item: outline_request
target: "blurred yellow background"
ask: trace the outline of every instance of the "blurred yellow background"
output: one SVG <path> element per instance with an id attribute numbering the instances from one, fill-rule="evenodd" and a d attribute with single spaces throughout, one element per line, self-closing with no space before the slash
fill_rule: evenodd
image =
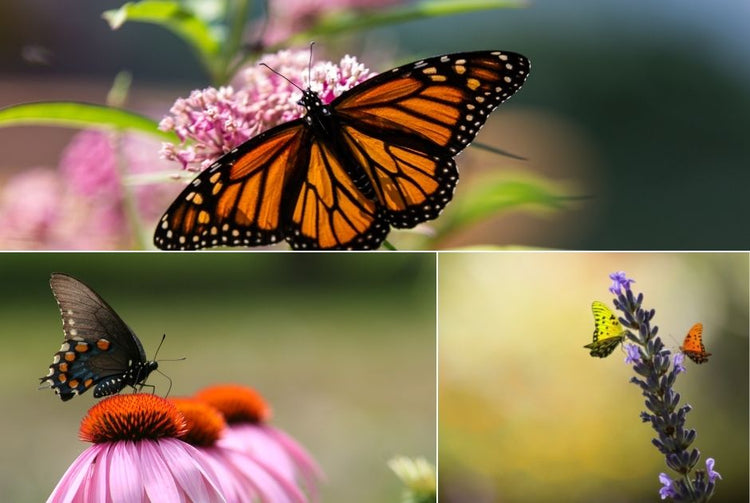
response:
<path id="1" fill-rule="evenodd" d="M 434 463 L 436 446 L 435 404 L 435 254 L 3 254 L 0 258 L 0 317 L 3 321 L 0 378 L 2 389 L 0 492 L 2 501 L 37 502 L 46 498 L 69 465 L 88 445 L 77 440 L 79 421 L 95 401 L 90 391 L 63 404 L 51 391 L 36 389 L 63 340 L 61 320 L 48 283 L 51 271 L 70 273 L 88 284 L 111 305 L 140 338 L 148 357 L 152 359 L 163 332 L 167 337 L 157 359 L 186 357 L 186 361 L 162 361 L 159 368 L 175 382 L 170 395 L 188 395 L 207 385 L 234 381 L 255 387 L 269 400 L 274 412 L 273 422 L 302 443 L 320 463 L 328 478 L 321 491 L 324 501 L 397 502 L 403 486 L 385 463 L 395 455 L 424 456 Z M 156 372 L 147 379 L 161 396 L 170 383 Z"/>
<path id="2" fill-rule="evenodd" d="M 636 280 L 633 291 L 645 293 L 644 307 L 657 309 L 654 321 L 665 344 L 675 351 L 694 322 L 704 322 L 704 343 L 713 356 L 701 367 L 686 359 L 687 372 L 679 377 L 675 388 L 693 408 L 686 425 L 698 431 L 694 446 L 702 452 L 701 468 L 708 456 L 716 459 L 716 469 L 724 478 L 717 485 L 716 501 L 748 501 L 748 255 L 743 253 L 705 254 L 641 253 L 524 253 L 439 254 L 439 460 L 440 502 L 450 503 L 569 501 L 658 501 L 658 473 L 668 471 L 662 455 L 652 446 L 653 430 L 638 417 L 644 406 L 640 390 L 628 380 L 634 375 L 619 347 L 606 359 L 592 358 L 582 346 L 592 341 L 593 323 L 590 302 L 600 299 L 613 309 L 608 273 L 622 270 Z"/>

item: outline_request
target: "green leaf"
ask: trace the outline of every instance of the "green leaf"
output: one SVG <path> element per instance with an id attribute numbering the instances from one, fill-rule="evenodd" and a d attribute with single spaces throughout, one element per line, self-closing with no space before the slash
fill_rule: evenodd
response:
<path id="1" fill-rule="evenodd" d="M 391 8 L 368 11 L 358 11 L 348 10 L 335 12 L 321 18 L 316 25 L 284 42 L 283 45 L 290 45 L 308 42 L 317 36 L 337 34 L 373 28 L 379 26 L 405 22 L 420 19 L 445 16 L 492 9 L 525 7 L 526 2 L 522 0 L 425 0 Z"/>
<path id="2" fill-rule="evenodd" d="M 0 109 L 0 127 L 31 125 L 58 126 L 84 129 L 89 128 L 138 131 L 152 135 L 168 141 L 179 142 L 177 136 L 171 132 L 159 131 L 157 122 L 147 117 L 120 109 L 99 105 L 77 102 L 37 102 L 12 106 Z"/>
<path id="3" fill-rule="evenodd" d="M 558 210 L 564 208 L 567 202 L 579 198 L 559 195 L 560 188 L 551 186 L 550 182 L 537 179 L 521 180 L 495 179 L 476 184 L 471 194 L 464 194 L 461 199 L 455 201 L 452 209 L 441 218 L 439 233 L 441 237 L 458 228 L 463 228 L 500 212 L 524 206 L 529 206 L 551 210 Z"/>
<path id="4" fill-rule="evenodd" d="M 119 28 L 126 22 L 141 22 L 159 25 L 174 33 L 188 43 L 198 57 L 205 68 L 212 77 L 216 75 L 217 70 L 216 66 L 221 44 L 212 32 L 210 26 L 190 10 L 173 1 L 144 0 L 140 2 L 130 2 L 123 5 L 118 9 L 106 11 L 101 15 L 109 24 L 114 31 Z"/>

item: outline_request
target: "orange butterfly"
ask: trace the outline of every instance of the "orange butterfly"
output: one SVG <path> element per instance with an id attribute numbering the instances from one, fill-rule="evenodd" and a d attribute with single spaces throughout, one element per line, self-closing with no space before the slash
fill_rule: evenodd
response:
<path id="1" fill-rule="evenodd" d="M 308 87 L 299 103 L 306 108 L 306 116 L 265 131 L 217 160 L 189 184 L 163 215 L 154 234 L 154 244 L 161 249 L 196 249 L 217 246 L 262 246 L 286 240 L 294 249 L 378 249 L 392 227 L 409 228 L 437 217 L 451 199 L 459 176 L 453 158 L 471 142 L 492 111 L 521 88 L 529 72 L 529 59 L 512 52 L 484 51 L 445 55 L 415 62 L 378 75 L 347 91 L 326 106 Z"/>
<path id="2" fill-rule="evenodd" d="M 702 337 L 703 327 L 702 323 L 696 323 L 689 331 L 684 340 L 683 345 L 679 348 L 685 355 L 696 363 L 701 364 L 707 362 L 712 353 L 707 353 L 702 342 Z"/>

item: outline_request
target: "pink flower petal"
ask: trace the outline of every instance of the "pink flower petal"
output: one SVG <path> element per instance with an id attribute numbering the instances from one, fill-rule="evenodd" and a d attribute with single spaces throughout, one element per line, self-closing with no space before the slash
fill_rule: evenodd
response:
<path id="1" fill-rule="evenodd" d="M 100 445 L 95 445 L 83 451 L 71 465 L 62 477 L 48 499 L 46 503 L 71 503 L 76 500 L 79 491 L 83 482 L 92 468 L 92 464 L 97 458 L 101 449 Z"/>
<path id="2" fill-rule="evenodd" d="M 233 426 L 232 430 L 236 432 L 234 434 L 242 436 L 244 444 L 250 448 L 252 453 L 262 459 L 266 463 L 272 466 L 279 472 L 283 474 L 290 480 L 294 480 L 295 476 L 295 467 L 290 457 L 277 440 L 271 437 L 263 426 L 250 424 L 238 424 Z"/>
<path id="3" fill-rule="evenodd" d="M 147 501 L 143 488 L 143 483 L 141 479 L 141 473 L 146 471 L 142 466 L 135 442 L 119 441 L 102 444 L 108 446 L 109 484 L 110 495 L 113 501 L 143 502 Z"/>
<path id="4" fill-rule="evenodd" d="M 297 466 L 305 473 L 314 479 L 324 479 L 325 475 L 313 458 L 304 448 L 304 447 L 283 431 L 267 424 L 262 427 L 289 453 Z"/>
<path id="5" fill-rule="evenodd" d="M 163 458 L 168 464 L 175 481 L 191 501 L 211 503 L 215 502 L 220 503 L 226 501 L 221 494 L 221 490 L 209 465 L 205 461 L 201 452 L 192 446 L 176 439 L 167 438 L 159 441 L 159 445 Z"/>
<path id="6" fill-rule="evenodd" d="M 252 481 L 259 494 L 264 501 L 271 501 L 275 503 L 298 502 L 303 503 L 307 500 L 294 483 L 294 479 L 288 479 L 269 465 L 265 464 L 250 453 L 245 452 L 230 448 L 224 448 L 224 455 L 248 480 Z"/>
<path id="7" fill-rule="evenodd" d="M 207 462 L 217 476 L 217 480 L 227 501 L 234 503 L 251 503 L 256 500 L 259 495 L 255 489 L 235 467 L 225 459 L 221 448 L 211 447 L 200 448 L 205 455 Z"/>
<path id="8" fill-rule="evenodd" d="M 141 440 L 138 447 L 140 459 L 140 466 L 143 476 L 143 486 L 149 501 L 160 501 L 166 503 L 178 503 L 184 500 L 181 495 L 176 482 L 171 475 L 170 469 L 167 461 L 164 460 L 161 453 L 160 444 L 164 439 L 158 441 L 154 440 Z"/>
<path id="9" fill-rule="evenodd" d="M 109 474 L 111 467 L 111 456 L 104 455 L 97 459 L 97 465 L 90 480 L 89 492 L 92 501 L 104 503 L 111 503 L 113 501 L 109 492 Z"/>

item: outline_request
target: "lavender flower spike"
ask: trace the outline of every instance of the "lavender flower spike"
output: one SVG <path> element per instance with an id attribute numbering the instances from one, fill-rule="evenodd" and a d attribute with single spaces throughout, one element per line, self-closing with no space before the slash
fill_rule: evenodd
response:
<path id="1" fill-rule="evenodd" d="M 708 478 L 710 482 L 714 482 L 717 478 L 722 479 L 721 475 L 717 472 L 713 470 L 716 461 L 712 458 L 707 458 L 706 463 L 706 469 Z"/>
<path id="2" fill-rule="evenodd" d="M 653 444 L 665 458 L 665 464 L 679 476 L 675 480 L 665 473 L 658 475 L 662 486 L 659 491 L 661 499 L 690 502 L 706 502 L 714 495 L 716 480 L 722 478 L 714 469 L 715 460 L 707 457 L 705 470 L 697 468 L 701 455 L 699 450 L 691 446 L 697 436 L 696 431 L 686 427 L 686 416 L 692 408 L 690 404 L 680 405 L 680 394 L 673 388 L 678 375 L 685 372 L 683 353 L 677 353 L 672 361 L 671 354 L 657 335 L 658 327 L 652 323 L 656 310 L 643 307 L 643 293 L 635 294 L 629 287 L 635 281 L 626 277 L 624 271 L 610 274 L 613 283 L 609 290 L 616 296 L 614 304 L 622 314 L 620 321 L 628 330 L 628 339 L 632 342 L 626 345 L 627 356 L 625 362 L 632 365 L 636 375 L 629 381 L 639 386 L 645 399 L 645 410 L 639 414 L 643 422 L 650 423 L 656 434 Z"/>
<path id="3" fill-rule="evenodd" d="M 627 278 L 625 271 L 620 271 L 609 274 L 609 278 L 613 280 L 613 282 L 609 289 L 610 292 L 615 295 L 619 295 L 622 289 L 628 290 L 630 288 L 630 284 L 635 282 L 635 280 Z"/>
<path id="4" fill-rule="evenodd" d="M 663 500 L 669 497 L 670 499 L 676 495 L 672 487 L 674 482 L 668 475 L 664 473 L 659 473 L 659 479 L 660 483 L 664 486 L 659 490 L 660 498 Z"/>
<path id="5" fill-rule="evenodd" d="M 625 344 L 626 353 L 625 364 L 632 364 L 636 363 L 640 361 L 640 354 L 639 347 L 635 344 L 628 343 L 630 344 Z"/>
<path id="6" fill-rule="evenodd" d="M 686 372 L 687 369 L 685 368 L 683 364 L 684 360 L 685 357 L 683 353 L 679 352 L 674 355 L 673 362 L 673 364 L 675 371 L 676 374 L 682 372 Z"/>

